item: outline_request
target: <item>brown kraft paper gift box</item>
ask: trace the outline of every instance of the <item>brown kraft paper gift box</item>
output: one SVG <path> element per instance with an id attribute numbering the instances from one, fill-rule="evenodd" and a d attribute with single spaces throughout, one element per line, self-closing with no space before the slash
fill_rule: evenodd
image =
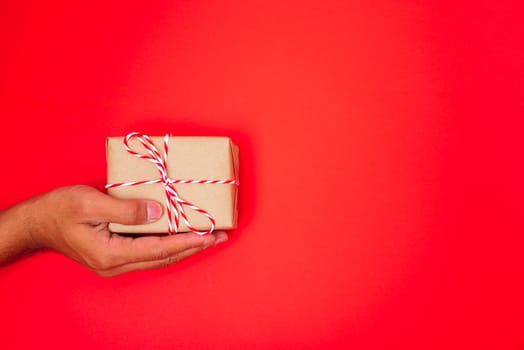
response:
<path id="1" fill-rule="evenodd" d="M 170 136 L 168 143 L 167 176 L 173 180 L 186 179 L 211 180 L 238 180 L 238 147 L 227 137 L 208 137 Z M 216 229 L 231 229 L 236 227 L 237 213 L 236 207 L 238 186 L 229 184 L 173 184 L 180 198 L 206 211 L 214 217 Z M 112 184 L 148 180 L 155 180 L 161 177 L 160 173 L 153 163 L 147 160 L 139 158 L 127 152 L 123 143 L 123 137 L 109 137 L 106 144 L 107 162 L 107 183 Z M 140 225 L 125 225 L 113 223 L 109 224 L 110 231 L 121 233 L 152 234 L 169 232 L 168 219 L 166 207 L 166 195 L 163 183 L 157 183 L 113 188 L 109 188 L 108 192 L 111 196 L 128 199 L 132 198 L 149 199 L 154 200 L 162 204 L 164 210 L 160 219 L 152 223 Z M 209 219 L 188 207 L 184 207 L 190 224 L 198 230 L 208 230 L 211 225 Z M 145 148 L 135 137 L 129 140 L 129 147 L 138 153 L 146 154 Z M 163 154 L 164 137 L 154 136 L 152 140 L 159 152 Z M 177 232 L 185 232 L 190 231 L 181 218 Z"/>

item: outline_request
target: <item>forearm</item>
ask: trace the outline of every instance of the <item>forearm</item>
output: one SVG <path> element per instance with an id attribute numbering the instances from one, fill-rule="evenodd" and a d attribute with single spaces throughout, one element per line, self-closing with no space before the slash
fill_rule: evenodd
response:
<path id="1" fill-rule="evenodd" d="M 24 254 L 29 253 L 37 249 L 37 246 L 33 240 L 31 234 L 31 221 L 32 204 L 33 200 L 29 200 L 8 209 L 0 212 L 0 265 L 7 263 L 15 259 Z"/>

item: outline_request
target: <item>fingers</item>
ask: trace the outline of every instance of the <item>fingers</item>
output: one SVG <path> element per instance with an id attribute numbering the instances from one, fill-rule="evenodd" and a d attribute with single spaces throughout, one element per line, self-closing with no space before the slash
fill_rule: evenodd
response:
<path id="1" fill-rule="evenodd" d="M 142 270 L 157 269 L 167 267 L 172 265 L 203 250 L 206 248 L 201 247 L 197 247 L 188 249 L 182 252 L 166 258 L 159 260 L 138 262 L 122 265 L 112 269 L 104 271 L 100 271 L 99 275 L 103 277 L 110 277 L 129 272 L 134 271 Z"/>
<path id="2" fill-rule="evenodd" d="M 93 196 L 89 204 L 89 210 L 94 219 L 104 222 L 110 222 L 130 225 L 145 224 L 158 220 L 161 216 L 163 211 L 161 205 L 157 202 L 148 200 L 136 199 L 118 199 L 97 191 Z"/>
<path id="3" fill-rule="evenodd" d="M 216 235 L 208 235 L 202 236 L 192 233 L 186 233 L 184 234 L 178 234 L 170 236 L 147 236 L 131 239 L 123 238 L 118 235 L 112 235 L 108 249 L 118 256 L 122 264 L 123 263 L 160 260 L 169 257 L 188 249 L 201 247 L 202 248 L 215 245 Z"/>
<path id="4" fill-rule="evenodd" d="M 153 201 L 136 199 L 118 199 L 107 195 L 91 187 L 79 185 L 58 189 L 45 195 L 45 200 L 46 207 L 57 212 L 55 220 L 51 220 L 53 224 L 45 230 L 58 233 L 47 240 L 46 245 L 78 261 L 87 267 L 101 275 L 108 276 L 139 269 L 155 268 L 169 265 L 223 241 L 227 240 L 227 235 L 224 231 L 202 236 L 192 233 L 161 237 L 155 236 L 146 236 L 134 239 L 110 233 L 107 229 L 107 223 L 112 222 L 124 224 L 141 224 L 157 220 L 162 214 L 162 208 L 159 203 Z"/>
<path id="5" fill-rule="evenodd" d="M 214 233 L 203 237 L 192 233 L 166 237 L 143 237 L 135 239 L 131 242 L 126 239 L 120 241 L 121 249 L 126 252 L 127 256 L 123 259 L 124 263 L 105 269 L 96 271 L 100 276 L 109 277 L 128 272 L 138 270 L 143 270 L 161 268 L 172 265 L 203 250 L 221 243 L 227 241 L 228 237 L 227 233 L 220 231 Z M 127 245 L 129 247 L 122 247 Z"/>
<path id="6" fill-rule="evenodd" d="M 103 258 L 98 257 L 101 261 L 95 259 L 93 268 L 100 270 L 109 269 L 131 263 L 163 260 L 181 253 L 187 250 L 195 248 L 201 250 L 211 247 L 219 243 L 227 240 L 227 234 L 224 232 L 217 232 L 212 234 L 203 236 L 192 233 L 179 234 L 171 236 L 147 236 L 136 238 L 123 237 L 117 234 L 113 234 L 110 239 L 106 242 L 105 246 L 100 248 L 99 252 L 105 252 Z"/>

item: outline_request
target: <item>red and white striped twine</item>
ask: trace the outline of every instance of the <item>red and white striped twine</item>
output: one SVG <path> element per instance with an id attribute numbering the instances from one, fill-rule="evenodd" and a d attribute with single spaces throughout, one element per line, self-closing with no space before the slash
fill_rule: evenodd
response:
<path id="1" fill-rule="evenodd" d="M 178 194 L 174 186 L 176 184 L 212 184 L 239 185 L 238 180 L 209 180 L 187 179 L 172 179 L 168 177 L 167 171 L 168 145 L 169 135 L 165 135 L 162 155 L 158 150 L 149 136 L 136 132 L 127 134 L 123 141 L 126 151 L 132 155 L 153 163 L 159 172 L 161 177 L 155 180 L 148 180 L 110 184 L 105 185 L 105 189 L 162 183 L 164 187 L 166 196 L 166 205 L 168 220 L 168 229 L 170 234 L 178 233 L 180 216 L 190 231 L 200 235 L 204 235 L 212 232 L 215 227 L 215 219 L 208 212 L 181 198 Z M 189 208 L 205 216 L 210 222 L 211 225 L 208 231 L 199 231 L 190 224 L 185 211 L 184 207 Z M 132 138 L 136 138 L 145 148 L 147 154 L 142 154 L 135 151 L 129 146 L 129 142 Z"/>

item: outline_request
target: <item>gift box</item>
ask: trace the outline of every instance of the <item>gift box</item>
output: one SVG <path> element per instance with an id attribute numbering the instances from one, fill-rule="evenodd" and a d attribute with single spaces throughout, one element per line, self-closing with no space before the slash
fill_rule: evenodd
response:
<path id="1" fill-rule="evenodd" d="M 137 133 L 132 133 L 124 137 L 107 137 L 107 188 L 110 195 L 119 198 L 134 198 L 155 200 L 163 205 L 164 209 L 162 217 L 153 223 L 138 225 L 125 225 L 110 222 L 109 231 L 121 233 L 169 233 L 193 231 L 202 234 L 212 229 L 231 229 L 236 227 L 237 213 L 236 207 L 238 182 L 238 147 L 227 137 L 149 136 Z"/>

